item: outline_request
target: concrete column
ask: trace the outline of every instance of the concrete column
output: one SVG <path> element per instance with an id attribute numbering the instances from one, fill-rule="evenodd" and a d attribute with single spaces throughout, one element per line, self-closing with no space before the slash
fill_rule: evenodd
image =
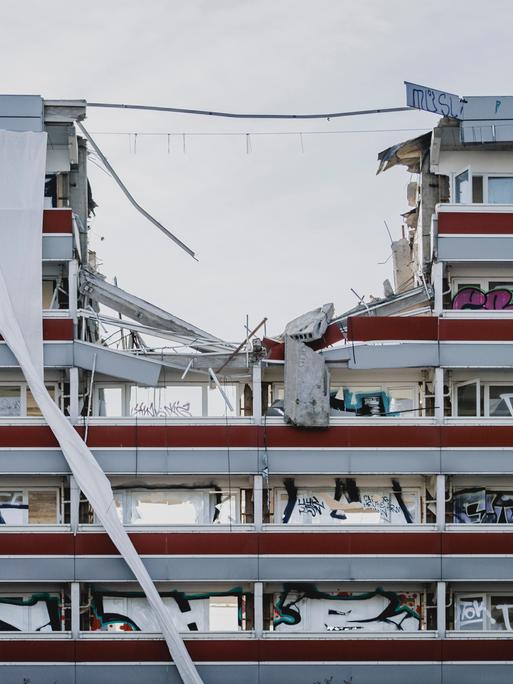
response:
<path id="1" fill-rule="evenodd" d="M 262 475 L 254 475 L 253 482 L 253 497 L 254 519 L 254 523 L 256 530 L 261 530 L 263 523 L 263 480 Z"/>
<path id="2" fill-rule="evenodd" d="M 439 638 L 445 638 L 446 634 L 446 582 L 441 581 L 437 583 L 437 626 L 438 634 Z"/>
<path id="3" fill-rule="evenodd" d="M 435 416 L 439 422 L 443 422 L 444 414 L 444 369 L 438 366 L 435 370 L 435 380 L 434 384 L 435 404 Z"/>
<path id="4" fill-rule="evenodd" d="M 431 277 L 434 290 L 434 315 L 440 315 L 443 309 L 443 262 L 435 262 L 432 266 L 432 272 Z"/>
<path id="5" fill-rule="evenodd" d="M 256 636 L 258 637 L 262 636 L 263 630 L 263 582 L 255 582 L 254 587 L 254 631 Z"/>
<path id="6" fill-rule="evenodd" d="M 78 420 L 79 414 L 79 370 L 75 367 L 71 367 L 69 370 L 69 414 L 70 422 L 74 423 Z"/>
<path id="7" fill-rule="evenodd" d="M 446 481 L 445 475 L 436 475 L 436 515 L 437 527 L 442 532 L 445 528 L 445 524 L 446 508 L 445 503 Z"/>
<path id="8" fill-rule="evenodd" d="M 79 489 L 75 479 L 71 474 L 70 476 L 70 524 L 72 532 L 76 534 L 78 530 L 79 522 L 80 489 Z"/>
<path id="9" fill-rule="evenodd" d="M 252 378 L 253 406 L 253 422 L 259 426 L 262 422 L 262 386 L 261 379 L 262 375 L 261 368 L 261 363 L 258 362 L 253 365 Z"/>
<path id="10" fill-rule="evenodd" d="M 80 584 L 77 582 L 71 582 L 71 629 L 73 638 L 75 639 L 79 638 L 80 630 Z"/>

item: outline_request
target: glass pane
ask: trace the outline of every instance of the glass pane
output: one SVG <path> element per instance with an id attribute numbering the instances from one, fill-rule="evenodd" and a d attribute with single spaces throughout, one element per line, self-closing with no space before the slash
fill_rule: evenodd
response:
<path id="1" fill-rule="evenodd" d="M 27 523 L 28 511 L 28 505 L 23 503 L 23 493 L 20 491 L 0 491 L 0 524 L 13 525 L 23 525 Z"/>
<path id="2" fill-rule="evenodd" d="M 107 417 L 119 417 L 123 415 L 123 387 L 104 387 L 98 389 L 98 400 L 97 415 Z"/>
<path id="3" fill-rule="evenodd" d="M 405 417 L 416 415 L 416 411 L 411 410 L 415 407 L 415 390 L 412 388 L 388 388 L 389 406 L 389 413 L 395 413 L 404 414 Z"/>
<path id="4" fill-rule="evenodd" d="M 483 203 L 483 176 L 477 176 L 473 175 L 472 180 L 472 203 Z"/>
<path id="5" fill-rule="evenodd" d="M 4 386 L 0 388 L 0 416 L 21 416 L 21 388 L 17 386 L 12 387 Z"/>
<path id="6" fill-rule="evenodd" d="M 232 411 L 227 405 L 220 391 L 216 388 L 212 389 L 208 387 L 208 416 L 214 417 L 227 415 L 232 416 L 236 415 L 236 385 L 222 385 L 222 388 L 228 399 L 232 407 Z"/>
<path id="7" fill-rule="evenodd" d="M 213 506 L 219 513 L 213 522 L 217 524 L 235 524 L 239 521 L 237 501 L 237 496 L 222 493 L 220 502 L 216 504 L 216 494 L 212 495 L 214 500 Z"/>
<path id="8" fill-rule="evenodd" d="M 130 390 L 130 415 L 152 418 L 160 418 L 164 417 L 177 418 L 200 417 L 202 413 L 202 386 L 185 385 L 175 386 L 143 387 L 133 386 Z"/>
<path id="9" fill-rule="evenodd" d="M 488 180 L 488 203 L 510 204 L 513 203 L 513 177 L 490 177 Z"/>
<path id="10" fill-rule="evenodd" d="M 471 384 L 459 386 L 457 389 L 457 416 L 477 416 L 477 383 L 471 383 Z"/>
<path id="11" fill-rule="evenodd" d="M 31 392 L 27 386 L 26 394 L 27 416 L 42 416 L 41 412 Z M 47 385 L 46 388 L 50 395 L 55 402 L 56 399 L 56 387 L 53 385 Z"/>
<path id="12" fill-rule="evenodd" d="M 479 595 L 467 597 L 458 597 L 456 601 L 456 623 L 457 629 L 464 630 L 482 630 L 485 628 L 486 606 L 485 596 Z"/>
<path id="13" fill-rule="evenodd" d="M 158 491 L 134 491 L 130 492 L 131 500 L 131 524 L 160 524 L 164 525 L 173 524 L 185 524 L 194 525 L 209 522 L 204 516 L 209 514 L 206 510 L 206 504 L 208 500 L 208 492 L 184 491 L 156 490 Z"/>
<path id="14" fill-rule="evenodd" d="M 469 174 L 468 170 L 467 170 L 455 177 L 455 203 L 470 203 L 470 193 Z"/>
<path id="15" fill-rule="evenodd" d="M 513 416 L 513 386 L 500 385 L 490 385 L 489 390 L 489 415 L 496 417 L 509 417 Z"/>
<path id="16" fill-rule="evenodd" d="M 44 598 L 28 595 L 4 595 L 0 596 L 0 631 L 43 632 L 49 632 L 61 629 L 59 600 L 57 596 L 48 594 Z"/>
<path id="17" fill-rule="evenodd" d="M 28 494 L 29 496 L 29 524 L 57 524 L 57 490 L 30 490 Z"/>
<path id="18" fill-rule="evenodd" d="M 98 618 L 94 618 L 91 626 L 92 630 L 100 629 L 104 631 L 117 631 L 124 632 L 131 631 L 160 632 L 160 628 L 153 611 L 149 605 L 146 598 L 140 597 L 113 597 L 103 596 L 103 614 L 98 613 Z M 164 597 L 163 602 L 173 621 L 180 631 L 205 631 L 206 627 L 204 617 L 206 612 L 207 600 L 201 600 L 187 601 L 182 607 L 186 609 L 181 611 L 174 598 Z"/>
<path id="19" fill-rule="evenodd" d="M 209 597 L 209 631 L 236 631 L 239 629 L 238 618 L 238 598 L 235 596 L 227 596 L 223 597 Z"/>
<path id="20" fill-rule="evenodd" d="M 512 631 L 511 619 L 513 618 L 513 596 L 509 595 L 503 595 L 495 596 L 491 595 L 491 604 L 490 627 L 491 630 Z"/>

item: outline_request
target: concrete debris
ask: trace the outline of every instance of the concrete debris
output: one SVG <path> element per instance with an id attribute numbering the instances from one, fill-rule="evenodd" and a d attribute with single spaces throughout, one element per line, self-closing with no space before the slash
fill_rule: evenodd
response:
<path id="1" fill-rule="evenodd" d="M 320 339 L 324 334 L 334 315 L 334 307 L 333 303 L 328 303 L 316 309 L 300 316 L 288 323 L 285 329 L 285 335 L 293 339 L 308 342 Z"/>
<path id="2" fill-rule="evenodd" d="M 330 408 L 329 401 L 329 376 L 323 357 L 315 352 L 302 342 L 294 339 L 287 335 L 285 339 L 285 373 L 284 408 L 285 420 L 297 426 L 304 427 L 327 427 L 329 423 Z"/>

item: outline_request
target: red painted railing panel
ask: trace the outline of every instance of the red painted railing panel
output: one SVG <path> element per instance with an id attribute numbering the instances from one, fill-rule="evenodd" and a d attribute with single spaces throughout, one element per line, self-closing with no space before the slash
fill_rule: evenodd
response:
<path id="1" fill-rule="evenodd" d="M 72 233 L 72 209 L 45 209 L 43 213 L 43 221 L 42 230 L 44 234 L 59 233 Z"/>
<path id="2" fill-rule="evenodd" d="M 442 211 L 438 213 L 438 234 L 442 235 L 447 234 L 513 234 L 513 213 L 497 212 L 444 212 Z"/>

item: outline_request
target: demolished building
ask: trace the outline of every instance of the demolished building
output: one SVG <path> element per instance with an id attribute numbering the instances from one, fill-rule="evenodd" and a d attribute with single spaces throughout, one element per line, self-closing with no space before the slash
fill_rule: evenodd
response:
<path id="1" fill-rule="evenodd" d="M 37 304 L 45 389 L 53 401 L 50 410 L 29 364 L 37 368 L 37 349 L 26 356 L 15 327 L 30 318 L 14 295 L 0 301 L 0 682 L 134 682 L 277 683 L 354 682 L 453 682 L 510 681 L 513 663 L 506 653 L 512 636 L 513 564 L 509 548 L 513 527 L 513 132 L 496 115 L 441 118 L 434 130 L 380 153 L 378 172 L 402 164 L 416 179 L 408 184 L 402 237 L 392 245 L 394 281 L 383 298 L 365 302 L 338 316 L 328 303 L 291 321 L 281 335 L 268 338 L 253 330 L 241 344 L 226 341 L 110 283 L 98 271 L 88 243 L 88 223 L 94 203 L 87 177 L 88 142 L 84 135 L 85 101 L 46 101 L 36 96 L 0 96 L 4 176 L 8 144 L 25 144 L 32 134 L 47 134 L 40 213 L 27 218 L 22 200 L 5 200 L 0 211 L 18 211 L 37 227 L 40 275 Z M 11 278 L 27 247 L 13 231 L 1 234 L 11 247 L 12 272 L 0 257 L 4 293 L 12 294 Z M 168 349 L 169 340 L 181 343 L 180 353 Z M 81 455 L 74 461 L 68 438 Z M 181 660 L 183 644 L 192 663 Z"/>

